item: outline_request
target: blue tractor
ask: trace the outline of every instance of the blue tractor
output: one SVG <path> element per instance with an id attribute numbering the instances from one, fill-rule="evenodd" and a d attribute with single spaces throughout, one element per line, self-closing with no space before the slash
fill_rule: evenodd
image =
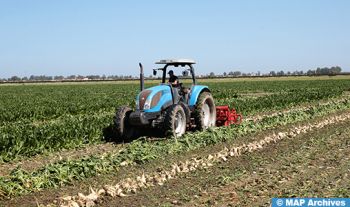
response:
<path id="1" fill-rule="evenodd" d="M 203 130 L 209 127 L 215 126 L 216 120 L 216 109 L 214 100 L 208 87 L 203 85 L 197 85 L 193 65 L 195 61 L 187 59 L 179 59 L 175 60 L 161 60 L 155 63 L 164 66 L 157 69 L 153 69 L 153 75 L 157 75 L 157 71 L 161 71 L 162 75 L 162 81 L 159 85 L 144 89 L 144 78 L 142 65 L 140 63 L 140 80 L 141 90 L 136 99 L 136 109 L 132 110 L 129 106 L 122 106 L 118 108 L 114 119 L 115 131 L 118 139 L 127 140 L 141 135 L 140 133 L 149 130 L 157 132 L 166 137 L 180 137 L 188 130 Z M 191 76 L 192 82 L 191 86 L 185 87 L 180 81 L 175 85 L 167 81 L 167 71 L 171 68 L 175 69 L 178 68 L 183 68 L 182 77 Z"/>

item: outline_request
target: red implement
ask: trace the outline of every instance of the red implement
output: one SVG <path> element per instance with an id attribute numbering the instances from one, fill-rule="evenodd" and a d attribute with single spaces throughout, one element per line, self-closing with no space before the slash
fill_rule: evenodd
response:
<path id="1" fill-rule="evenodd" d="M 216 115 L 217 113 L 216 122 L 216 126 L 228 126 L 232 124 L 240 124 L 242 120 L 242 115 L 237 113 L 235 109 L 230 109 L 229 106 L 216 106 Z"/>

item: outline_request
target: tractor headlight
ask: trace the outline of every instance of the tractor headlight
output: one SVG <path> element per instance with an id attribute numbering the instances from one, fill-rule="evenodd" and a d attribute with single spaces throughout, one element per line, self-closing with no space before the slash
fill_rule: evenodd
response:
<path id="1" fill-rule="evenodd" d="M 143 109 L 145 110 L 150 109 L 151 105 L 151 100 L 149 99 L 148 98 L 145 102 Z"/>

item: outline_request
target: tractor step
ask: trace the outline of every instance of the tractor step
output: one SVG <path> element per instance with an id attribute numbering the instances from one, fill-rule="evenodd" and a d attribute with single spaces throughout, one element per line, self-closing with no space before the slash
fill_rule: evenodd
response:
<path id="1" fill-rule="evenodd" d="M 237 125 L 241 123 L 242 119 L 243 118 L 241 114 L 237 114 L 237 113 L 235 109 L 230 109 L 229 106 L 225 105 L 226 106 L 216 106 L 216 126 L 228 126 L 232 124 L 236 124 Z"/>

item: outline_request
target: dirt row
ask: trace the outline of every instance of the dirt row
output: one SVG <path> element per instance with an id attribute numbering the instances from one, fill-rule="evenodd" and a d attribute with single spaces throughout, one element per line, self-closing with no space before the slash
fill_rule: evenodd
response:
<path id="1" fill-rule="evenodd" d="M 337 128 L 329 128 L 313 134 L 310 140 L 307 136 L 302 138 L 308 140 L 304 143 L 293 143 L 298 145 L 290 146 L 290 143 L 284 142 L 277 145 L 271 150 L 265 150 L 260 153 L 254 153 L 241 159 L 252 166 L 240 166 L 234 169 L 228 165 L 219 166 L 226 169 L 221 172 L 221 177 L 216 177 L 217 180 L 209 178 L 214 185 L 199 193 L 202 196 L 194 196 L 189 200 L 184 202 L 182 206 L 201 206 L 209 203 L 213 206 L 269 206 L 271 197 L 347 197 L 350 192 L 350 185 L 348 181 L 350 178 L 350 150 L 350 146 L 346 144 L 349 141 L 350 131 L 346 126 L 350 123 L 338 125 Z M 213 176 L 212 171 L 208 176 Z"/>

